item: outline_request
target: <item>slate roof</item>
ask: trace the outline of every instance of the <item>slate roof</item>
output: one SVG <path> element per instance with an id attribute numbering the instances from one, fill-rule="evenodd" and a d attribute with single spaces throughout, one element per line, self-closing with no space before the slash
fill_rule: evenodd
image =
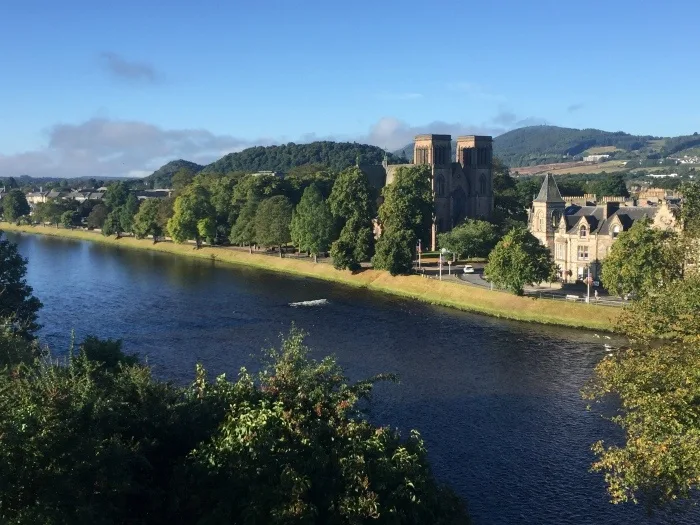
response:
<path id="1" fill-rule="evenodd" d="M 583 216 L 590 226 L 590 234 L 608 235 L 610 231 L 610 226 L 616 216 L 622 225 L 623 230 L 628 230 L 633 225 L 635 221 L 640 220 L 645 217 L 653 218 L 656 213 L 657 209 L 648 207 L 621 207 L 611 213 L 606 220 L 604 217 L 605 205 L 597 206 L 581 206 L 573 205 L 566 208 L 564 214 L 567 233 L 572 234 L 577 233 L 575 227 Z"/>
<path id="2" fill-rule="evenodd" d="M 547 174 L 540 189 L 538 196 L 533 200 L 536 202 L 564 202 L 553 175 Z"/>

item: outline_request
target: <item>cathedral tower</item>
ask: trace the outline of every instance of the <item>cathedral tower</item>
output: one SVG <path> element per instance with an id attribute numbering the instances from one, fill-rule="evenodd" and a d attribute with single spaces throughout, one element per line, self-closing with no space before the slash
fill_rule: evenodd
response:
<path id="1" fill-rule="evenodd" d="M 456 160 L 461 166 L 466 179 L 466 191 L 470 212 L 469 217 L 491 219 L 494 207 L 493 183 L 492 185 L 493 173 L 492 165 L 493 155 L 493 141 L 491 136 L 461 136 L 457 138 L 456 153 Z"/>
<path id="2" fill-rule="evenodd" d="M 414 165 L 431 165 L 431 184 L 435 201 L 435 213 L 430 242 L 432 251 L 436 249 L 436 237 L 438 232 L 445 231 L 450 228 L 449 220 L 450 208 L 450 184 L 452 179 L 451 140 L 451 135 L 426 134 L 416 136 L 414 146 Z"/>

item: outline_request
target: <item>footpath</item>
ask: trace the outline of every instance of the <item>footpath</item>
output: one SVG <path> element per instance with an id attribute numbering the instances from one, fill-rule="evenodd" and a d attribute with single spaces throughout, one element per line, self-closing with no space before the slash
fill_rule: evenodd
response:
<path id="1" fill-rule="evenodd" d="M 494 291 L 479 286 L 467 286 L 452 279 L 446 280 L 427 279 L 418 275 L 400 276 L 391 276 L 388 272 L 366 268 L 354 272 L 337 270 L 325 260 L 314 264 L 313 259 L 304 257 L 283 257 L 267 255 L 259 252 L 249 253 L 247 249 L 235 249 L 205 246 L 196 250 L 192 244 L 177 244 L 170 242 L 159 242 L 155 244 L 148 239 L 106 237 L 96 232 L 41 226 L 20 226 L 2 222 L 0 226 L 2 230 L 45 235 L 83 241 L 96 242 L 121 248 L 148 250 L 230 264 L 236 264 L 338 283 L 429 303 L 506 319 L 614 332 L 619 310 L 591 304 L 545 300 L 532 297 L 518 297 L 506 292 Z"/>

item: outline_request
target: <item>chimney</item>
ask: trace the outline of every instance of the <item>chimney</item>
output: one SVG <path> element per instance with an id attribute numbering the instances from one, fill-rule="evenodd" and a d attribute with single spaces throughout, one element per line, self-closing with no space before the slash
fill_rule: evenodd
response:
<path id="1" fill-rule="evenodd" d="M 604 204 L 604 208 L 603 219 L 607 219 L 618 210 L 619 210 L 620 204 L 619 202 L 605 202 Z"/>

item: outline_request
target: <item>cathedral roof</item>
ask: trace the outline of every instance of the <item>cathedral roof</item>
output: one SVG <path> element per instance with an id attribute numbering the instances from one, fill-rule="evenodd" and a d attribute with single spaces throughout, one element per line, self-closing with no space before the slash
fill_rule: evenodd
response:
<path id="1" fill-rule="evenodd" d="M 547 174 L 540 189 L 538 196 L 533 200 L 536 202 L 564 202 L 554 178 L 551 174 Z"/>

